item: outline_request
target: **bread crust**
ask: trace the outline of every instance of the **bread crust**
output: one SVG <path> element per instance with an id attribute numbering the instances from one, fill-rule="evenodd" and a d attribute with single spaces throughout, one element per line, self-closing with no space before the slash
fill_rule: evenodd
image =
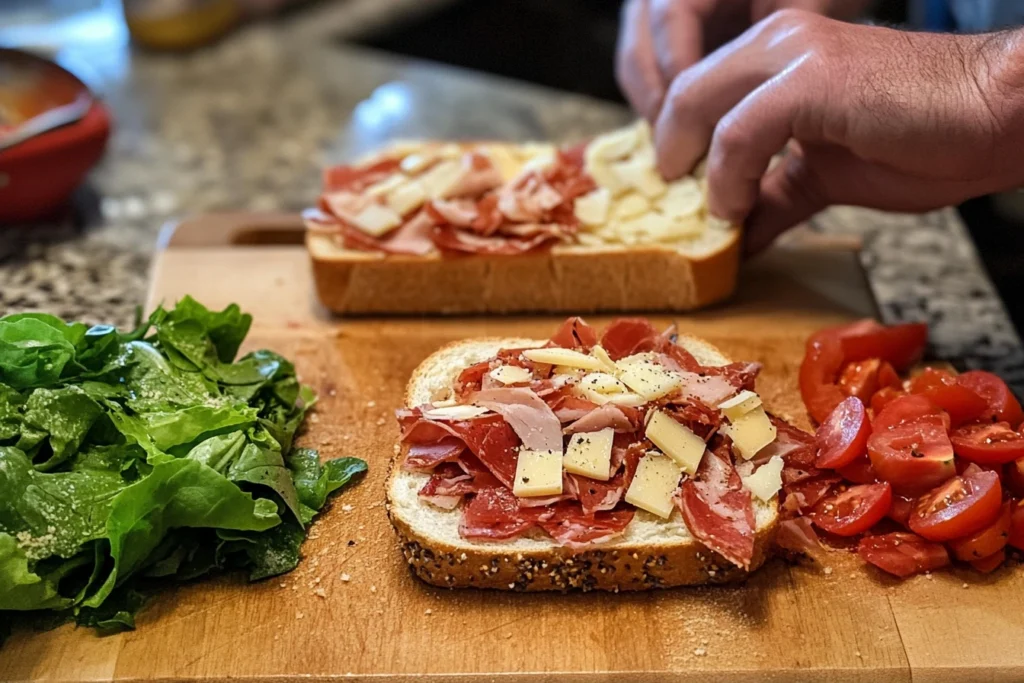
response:
<path id="1" fill-rule="evenodd" d="M 399 541 L 401 551 L 413 573 L 428 584 L 449 588 L 472 587 L 525 592 L 583 590 L 629 591 L 688 585 L 718 584 L 743 580 L 762 565 L 769 555 L 777 528 L 777 501 L 772 503 L 772 519 L 756 529 L 753 558 L 748 571 L 737 567 L 692 538 L 644 543 L 612 543 L 579 550 L 558 545 L 553 541 L 539 548 L 519 549 L 497 542 L 450 542 L 432 535 L 424 528 L 417 528 L 415 519 L 395 504 L 396 478 L 401 474 L 402 448 L 391 459 L 386 485 L 386 509 Z M 485 357 L 499 346 L 509 348 L 542 345 L 543 340 L 482 338 L 449 343 L 425 359 L 413 373 L 407 386 L 406 405 L 414 406 L 430 399 L 431 389 L 451 380 L 454 360 L 475 354 L 474 361 Z M 695 337 L 681 336 L 678 342 L 708 364 L 724 364 L 729 360 L 713 346 Z"/>

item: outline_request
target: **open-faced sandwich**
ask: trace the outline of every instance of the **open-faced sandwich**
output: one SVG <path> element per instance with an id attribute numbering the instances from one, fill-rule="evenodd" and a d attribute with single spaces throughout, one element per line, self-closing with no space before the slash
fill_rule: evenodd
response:
<path id="1" fill-rule="evenodd" d="M 406 407 L 398 411 L 402 440 L 387 483 L 388 510 L 408 563 L 419 577 L 434 585 L 530 591 L 580 589 L 633 590 L 740 580 L 764 562 L 776 529 L 783 457 L 802 433 L 767 413 L 754 387 L 759 364 L 731 362 L 709 343 L 668 330 L 660 333 L 645 319 L 618 319 L 600 335 L 580 318 L 569 318 L 550 340 L 478 339 L 452 343 L 430 356 L 416 369 L 407 387 Z"/>
<path id="2" fill-rule="evenodd" d="M 687 310 L 721 300 L 735 289 L 740 230 L 708 216 L 701 173 L 666 183 L 657 172 L 649 127 L 641 122 L 568 149 L 545 144 L 400 142 L 356 164 L 327 168 L 318 207 L 303 213 L 318 294 L 327 308 L 340 313 L 390 312 L 450 313 L 532 311 Z"/>

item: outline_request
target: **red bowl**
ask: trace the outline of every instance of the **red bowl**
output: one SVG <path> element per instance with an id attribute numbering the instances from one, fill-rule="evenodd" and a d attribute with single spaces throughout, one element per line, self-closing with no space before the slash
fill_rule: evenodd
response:
<path id="1" fill-rule="evenodd" d="M 51 216 L 64 207 L 87 173 L 101 158 L 110 134 L 111 118 L 106 106 L 93 98 L 84 84 L 64 69 L 43 59 L 13 50 L 0 50 L 0 84 L 0 142 L 19 132 L 28 131 L 32 133 L 0 151 L 0 223 L 30 222 Z M 55 127 L 39 126 L 48 113 L 75 102 L 84 102 L 87 107 L 81 117 Z"/>

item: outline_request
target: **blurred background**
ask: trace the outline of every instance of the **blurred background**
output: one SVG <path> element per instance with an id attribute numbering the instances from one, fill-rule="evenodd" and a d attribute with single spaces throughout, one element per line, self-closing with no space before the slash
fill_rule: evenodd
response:
<path id="1" fill-rule="evenodd" d="M 106 158 L 69 205 L 39 225 L 0 232 L 0 263 L 7 268 L 0 304 L 18 308 L 46 302 L 35 290 L 63 286 L 37 273 L 90 271 L 73 281 L 84 291 L 80 307 L 65 305 L 66 315 L 96 315 L 87 308 L 99 299 L 112 310 L 132 300 L 124 291 L 142 287 L 156 224 L 175 216 L 213 210 L 299 210 L 316 196 L 319 168 L 400 135 L 430 135 L 438 137 L 578 138 L 629 120 L 612 69 L 620 0 L 0 0 L 0 47 L 21 47 L 52 59 L 80 78 L 112 110 L 114 132 Z M 1014 295 L 1024 286 L 1024 234 L 1017 228 L 1024 203 L 1015 195 L 971 201 L 959 209 L 1018 330 L 1024 321 L 1024 302 Z M 879 0 L 870 20 L 942 30 L 955 26 L 944 0 Z M 964 285 L 966 304 L 983 298 L 975 285 Z M 938 277 L 958 277 L 954 261 Z M 917 293 L 925 309 L 928 291 Z M 105 229 L 90 234 L 91 224 Z"/>

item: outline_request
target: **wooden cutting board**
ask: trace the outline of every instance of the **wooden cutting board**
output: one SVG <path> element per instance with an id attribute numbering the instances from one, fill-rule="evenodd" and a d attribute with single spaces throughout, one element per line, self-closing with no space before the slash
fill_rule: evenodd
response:
<path id="1" fill-rule="evenodd" d="M 332 319 L 314 301 L 307 262 L 293 217 L 231 215 L 194 220 L 166 233 L 154 265 L 150 304 L 190 293 L 213 308 L 236 302 L 256 316 L 248 347 L 269 347 L 295 360 L 302 378 L 319 390 L 321 401 L 301 441 L 328 456 L 355 455 L 370 462 L 370 474 L 361 484 L 339 496 L 313 529 L 301 567 L 291 575 L 253 585 L 234 575 L 167 590 L 140 614 L 137 631 L 106 637 L 70 627 L 42 633 L 16 633 L 0 651 L 0 680 L 7 681 L 375 681 L 615 681 L 645 683 L 665 681 L 1012 681 L 1024 679 L 1024 578 L 1016 566 L 985 577 L 961 570 L 898 582 L 866 569 L 853 555 L 835 552 L 824 566 L 790 566 L 774 560 L 744 585 L 628 594 L 523 594 L 435 589 L 416 581 L 405 567 L 382 505 L 384 477 L 398 432 L 392 416 L 412 368 L 447 341 L 478 335 L 548 336 L 560 322 L 556 317 Z M 747 266 L 738 294 L 729 305 L 691 315 L 656 317 L 708 338 L 737 359 L 759 360 L 766 365 L 758 388 L 772 407 L 806 425 L 794 382 L 804 340 L 812 330 L 874 311 L 854 250 L 807 236 Z"/>

